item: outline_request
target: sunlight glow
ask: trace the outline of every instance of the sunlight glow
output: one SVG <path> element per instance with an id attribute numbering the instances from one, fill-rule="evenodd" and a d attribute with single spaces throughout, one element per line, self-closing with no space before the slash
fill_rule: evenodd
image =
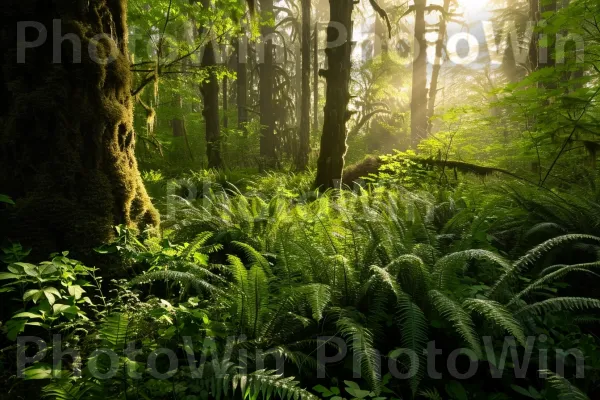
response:
<path id="1" fill-rule="evenodd" d="M 459 12 L 462 12 L 467 20 L 471 20 L 478 19 L 482 18 L 491 7 L 490 1 L 486 0 L 457 0 L 459 7 Z"/>

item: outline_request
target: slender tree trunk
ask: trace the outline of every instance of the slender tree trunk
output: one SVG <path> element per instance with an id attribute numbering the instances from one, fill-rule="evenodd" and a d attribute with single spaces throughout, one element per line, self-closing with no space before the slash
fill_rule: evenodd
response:
<path id="1" fill-rule="evenodd" d="M 319 55 L 318 51 L 319 47 L 318 36 L 318 22 L 315 22 L 314 30 L 313 43 L 313 126 L 312 130 L 318 130 L 320 125 L 319 122 Z"/>
<path id="2" fill-rule="evenodd" d="M 213 41 L 209 39 L 204 49 L 201 65 L 207 71 L 209 76 L 201 85 L 201 93 L 203 97 L 203 115 L 205 122 L 205 129 L 206 147 L 208 163 L 208 168 L 221 168 L 222 164 L 220 144 L 221 140 L 219 118 L 219 85 L 217 75 L 215 70 L 216 64 L 216 56 Z M 202 0 L 202 6 L 208 10 L 211 6 L 211 0 Z"/>
<path id="3" fill-rule="evenodd" d="M 415 0 L 415 30 L 414 47 L 415 58 L 413 64 L 412 91 L 411 104 L 411 144 L 414 150 L 422 138 L 426 137 L 427 131 L 427 87 L 426 54 L 427 44 L 425 38 L 426 25 L 425 24 L 425 14 L 426 0 Z"/>
<path id="4" fill-rule="evenodd" d="M 529 52 L 530 66 L 531 71 L 536 71 L 539 67 L 539 58 L 538 33 L 534 32 L 532 37 L 532 41 Z M 540 15 L 540 11 L 539 0 L 530 0 L 530 12 L 529 16 L 531 21 L 536 25 L 539 21 Z"/>
<path id="5" fill-rule="evenodd" d="M 236 60 L 237 70 L 237 101 L 238 123 L 238 129 L 242 130 L 246 133 L 246 123 L 248 122 L 247 103 L 248 90 L 247 85 L 248 80 L 247 69 L 247 41 L 245 33 L 242 33 L 236 44 L 237 62 Z"/>
<path id="6" fill-rule="evenodd" d="M 311 69 L 310 61 L 310 36 L 311 26 L 310 22 L 311 10 L 310 0 L 301 0 L 302 15 L 301 60 L 302 65 L 301 74 L 301 103 L 300 118 L 299 141 L 299 146 L 296 166 L 298 170 L 304 170 L 308 166 L 310 147 L 310 76 Z"/>
<path id="7" fill-rule="evenodd" d="M 0 95 L 3 101 L 0 116 L 0 191 L 16 200 L 16 206 L 0 212 L 0 235 L 33 247 L 36 254 L 46 258 L 50 251 L 70 250 L 80 255 L 113 238 L 113 225 L 125 224 L 134 229 L 158 225 L 158 214 L 152 205 L 141 180 L 134 154 L 133 105 L 129 67 L 125 1 L 90 0 L 79 7 L 67 0 L 4 0 L 0 30 Z M 17 40 L 19 21 L 36 21 L 48 30 L 48 40 L 34 48 L 22 49 Z M 64 40 L 59 63 L 53 61 L 53 19 L 60 20 L 61 35 L 74 34 L 81 40 L 81 52 L 75 55 L 70 40 Z M 38 38 L 36 29 L 31 27 L 27 29 L 27 42 Z M 112 39 L 92 43 L 89 39 L 100 34 Z M 116 59 L 109 63 L 95 62 L 106 60 L 111 53 Z M 19 54 L 26 56 L 23 62 L 16 62 Z"/>
<path id="8" fill-rule="evenodd" d="M 441 16 L 438 34 L 438 38 L 436 42 L 435 55 L 435 61 L 433 66 L 430 87 L 428 94 L 429 94 L 427 110 L 427 135 L 431 134 L 432 126 L 432 119 L 435 112 L 435 104 L 437 95 L 439 75 L 443 61 L 443 57 L 444 43 L 447 30 L 446 16 L 449 12 L 451 0 L 444 0 L 443 7 L 444 12 Z"/>
<path id="9" fill-rule="evenodd" d="M 270 169 L 275 167 L 276 160 L 275 147 L 275 136 L 273 106 L 273 41 L 272 43 L 274 28 L 267 24 L 262 27 L 261 32 L 263 40 L 263 59 L 259 66 L 260 84 L 260 99 L 259 97 L 261 133 L 260 143 L 261 169 Z M 273 0 L 261 0 L 260 3 L 261 12 L 265 18 L 273 18 Z"/>
<path id="10" fill-rule="evenodd" d="M 223 118 L 223 128 L 226 129 L 228 128 L 228 79 L 227 77 L 223 77 L 222 86 L 222 95 L 223 113 L 224 117 Z"/>
<path id="11" fill-rule="evenodd" d="M 350 98 L 349 88 L 351 67 L 352 33 L 352 13 L 354 5 L 353 0 L 330 0 L 330 24 L 327 29 L 327 43 L 333 43 L 343 41 L 343 43 L 330 47 L 325 50 L 328 62 L 328 69 L 319 71 L 321 75 L 326 78 L 326 102 L 324 110 L 324 123 L 322 132 L 315 185 L 322 190 L 334 187 L 341 187 L 341 181 L 344 164 L 344 159 L 347 149 L 346 140 L 347 136 L 346 129 L 346 123 L 352 114 L 347 109 Z"/>

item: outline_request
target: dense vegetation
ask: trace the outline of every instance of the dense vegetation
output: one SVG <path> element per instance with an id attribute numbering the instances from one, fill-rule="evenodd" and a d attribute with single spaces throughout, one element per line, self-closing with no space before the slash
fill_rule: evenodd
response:
<path id="1" fill-rule="evenodd" d="M 8 0 L 1 32 L 0 94 L 8 103 L 0 112 L 0 329 L 0 375 L 6 398 L 95 399 L 318 399 L 585 400 L 600 397 L 600 178 L 599 174 L 600 2 L 596 0 L 500 0 L 331 1 L 120 0 L 65 1 Z M 21 21 L 37 21 L 50 28 L 57 17 L 64 35 L 71 32 L 83 40 L 82 53 L 64 39 L 60 54 L 69 62 L 56 62 L 52 42 L 26 47 L 25 63 L 14 59 L 35 37 L 17 35 Z M 466 25 L 480 41 L 476 57 L 465 63 L 472 51 L 451 39 Z M 116 53 L 113 62 L 99 63 L 84 50 L 90 45 L 104 58 Z M 341 32 L 354 32 L 332 47 Z"/>

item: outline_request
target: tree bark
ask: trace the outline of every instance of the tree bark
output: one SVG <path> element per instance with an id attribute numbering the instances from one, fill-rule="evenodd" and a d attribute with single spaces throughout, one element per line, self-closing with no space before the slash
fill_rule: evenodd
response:
<path id="1" fill-rule="evenodd" d="M 201 93 L 203 97 L 203 116 L 205 120 L 205 129 L 206 147 L 208 163 L 208 168 L 221 168 L 222 164 L 220 144 L 221 140 L 219 118 L 219 83 L 215 69 L 216 65 L 216 56 L 213 41 L 209 39 L 203 51 L 201 66 L 208 71 L 208 77 L 201 85 Z M 211 5 L 210 0 L 202 0 L 202 6 L 208 9 Z"/>
<path id="2" fill-rule="evenodd" d="M 427 44 L 425 38 L 426 25 L 425 24 L 425 14 L 426 0 L 415 0 L 415 27 L 414 50 L 415 58 L 413 62 L 412 92 L 411 103 L 411 145 L 415 149 L 422 138 L 426 137 L 427 133 L 427 83 L 426 54 Z"/>
<path id="3" fill-rule="evenodd" d="M 301 74 L 301 104 L 300 115 L 299 146 L 296 165 L 298 170 L 303 170 L 307 168 L 309 159 L 310 145 L 310 80 L 311 66 L 310 53 L 311 9 L 310 0 L 301 0 L 302 15 L 301 60 L 302 65 Z"/>
<path id="4" fill-rule="evenodd" d="M 222 86 L 222 94 L 223 114 L 223 128 L 226 129 L 228 128 L 228 95 L 228 77 L 224 76 L 226 77 L 223 77 Z"/>
<path id="5" fill-rule="evenodd" d="M 335 45 L 328 45 L 325 51 L 328 62 L 328 70 L 320 70 L 320 75 L 326 79 L 326 102 L 324 110 L 324 122 L 316 175 L 315 186 L 322 190 L 335 187 L 341 187 L 341 183 L 345 155 L 347 150 L 346 137 L 347 139 L 346 124 L 352 114 L 347 109 L 350 98 L 349 88 L 351 67 L 352 35 L 352 13 L 354 5 L 353 0 L 330 0 L 330 23 L 327 29 L 327 43 L 334 43 L 339 42 Z"/>
<path id="6" fill-rule="evenodd" d="M 36 254 L 46 257 L 50 251 L 70 250 L 79 255 L 86 254 L 95 246 L 113 239 L 113 226 L 122 224 L 139 229 L 158 225 L 159 217 L 151 203 L 141 179 L 134 154 L 133 105 L 129 67 L 126 16 L 126 2 L 122 0 L 93 0 L 77 3 L 67 0 L 5 0 L 2 7 L 3 23 L 0 29 L 0 46 L 3 50 L 0 60 L 0 95 L 4 102 L 0 116 L 0 191 L 16 200 L 16 206 L 1 212 L 0 235 L 33 247 Z M 18 63 L 17 27 L 18 21 L 35 21 L 45 25 L 49 39 L 39 46 L 25 50 L 25 62 Z M 53 55 L 58 55 L 53 46 L 53 19 L 60 20 L 61 35 L 72 33 L 81 41 L 81 52 L 74 51 L 78 46 L 66 39 L 62 44 L 62 56 L 54 64 Z M 29 42 L 39 37 L 35 29 L 29 28 L 26 37 Z M 97 43 L 90 39 L 99 34 L 107 35 Z M 109 54 L 116 58 L 111 62 L 95 62 L 107 60 Z"/>
<path id="7" fill-rule="evenodd" d="M 440 23 L 438 33 L 438 38 L 436 42 L 435 55 L 435 61 L 432 69 L 432 73 L 429 91 L 428 92 L 429 96 L 427 110 L 427 134 L 430 135 L 433 126 L 432 121 L 435 111 L 435 104 L 437 95 L 439 76 L 443 60 L 444 43 L 447 30 L 446 16 L 449 13 L 451 0 L 444 0 L 443 7 L 444 12 L 440 18 Z"/>
<path id="8" fill-rule="evenodd" d="M 534 31 L 532 38 L 532 42 L 530 46 L 529 54 L 530 64 L 530 69 L 532 72 L 539 69 L 539 50 L 537 33 Z M 540 15 L 540 9 L 539 0 L 530 0 L 530 19 L 536 26 L 539 21 Z"/>
<path id="9" fill-rule="evenodd" d="M 275 144 L 275 137 L 273 105 L 273 45 L 272 41 L 274 29 L 266 24 L 261 28 L 263 51 L 263 59 L 259 66 L 260 84 L 260 94 L 259 99 L 260 115 L 261 133 L 260 142 L 261 170 L 274 168 L 276 163 Z M 260 0 L 261 13 L 265 19 L 273 18 L 273 0 Z"/>
<path id="10" fill-rule="evenodd" d="M 318 22 L 315 22 L 314 30 L 313 45 L 313 130 L 318 130 L 320 125 L 319 122 L 319 55 L 318 51 L 319 47 L 318 40 Z"/>
<path id="11" fill-rule="evenodd" d="M 236 63 L 237 67 L 237 101 L 238 123 L 238 129 L 246 132 L 246 123 L 248 122 L 247 105 L 247 84 L 248 80 L 247 71 L 247 44 L 245 36 L 240 36 L 236 44 L 236 49 L 237 59 Z"/>

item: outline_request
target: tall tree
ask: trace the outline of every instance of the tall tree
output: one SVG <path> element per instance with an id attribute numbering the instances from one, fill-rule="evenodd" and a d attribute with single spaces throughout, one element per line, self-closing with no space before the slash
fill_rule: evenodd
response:
<path id="1" fill-rule="evenodd" d="M 259 101 L 261 130 L 260 145 L 261 169 L 269 169 L 274 167 L 276 162 L 275 141 L 275 129 L 273 103 L 273 38 L 274 28 L 269 24 L 262 24 L 261 32 L 263 43 L 261 43 L 263 49 L 262 54 L 262 60 L 259 61 L 260 89 Z M 264 20 L 273 19 L 273 0 L 260 0 L 260 10 Z"/>
<path id="2" fill-rule="evenodd" d="M 314 28 L 313 39 L 313 129 L 318 131 L 319 127 L 319 53 L 318 30 L 318 22 L 315 22 Z"/>
<path id="3" fill-rule="evenodd" d="M 246 132 L 246 123 L 248 122 L 247 101 L 247 94 L 248 90 L 247 85 L 248 81 L 247 68 L 247 39 L 243 27 L 236 43 L 236 67 L 237 79 L 236 83 L 237 91 L 238 129 Z"/>
<path id="4" fill-rule="evenodd" d="M 315 186 L 321 189 L 325 189 L 340 186 L 344 164 L 344 158 L 347 150 L 346 137 L 346 122 L 351 118 L 351 112 L 347 109 L 350 98 L 349 88 L 351 68 L 352 36 L 353 29 L 352 16 L 354 5 L 354 0 L 330 0 L 330 23 L 327 28 L 327 39 L 328 45 L 325 50 L 329 69 L 320 71 L 320 75 L 326 79 L 326 102 L 324 110 L 324 121 L 320 144 L 320 150 L 317 167 Z"/>
<path id="5" fill-rule="evenodd" d="M 302 23 L 301 28 L 301 92 L 300 118 L 299 141 L 299 148 L 297 154 L 296 166 L 298 170 L 305 170 L 308 164 L 310 148 L 310 77 L 311 70 L 310 49 L 311 24 L 310 22 L 311 12 L 310 0 L 301 0 Z"/>
<path id="6" fill-rule="evenodd" d="M 113 238 L 113 225 L 124 224 L 137 229 L 158 225 L 158 214 L 152 205 L 141 180 L 134 154 L 133 105 L 129 67 L 126 14 L 126 0 L 74 2 L 70 0 L 4 0 L 3 5 L 3 23 L 0 29 L 0 45 L 3 50 L 0 67 L 0 95 L 5 103 L 0 111 L 0 190 L 17 201 L 1 228 L 7 237 L 33 246 L 40 253 L 58 250 L 84 251 Z M 55 34 L 59 28 L 61 36 L 72 34 L 62 43 L 60 55 L 54 48 L 53 40 L 44 40 L 40 32 L 42 27 Z M 19 21 L 35 21 L 23 37 L 24 25 Z"/>
<path id="7" fill-rule="evenodd" d="M 430 85 L 428 93 L 429 95 L 427 109 L 427 134 L 430 134 L 432 129 L 432 120 L 435 110 L 435 106 L 438 88 L 439 75 L 443 61 L 443 52 L 445 47 L 444 43 L 447 31 L 447 19 L 449 18 L 450 6 L 453 0 L 444 0 L 442 12 L 440 14 L 439 26 L 437 33 L 437 38 L 435 46 L 435 60 L 433 65 Z"/>
<path id="8" fill-rule="evenodd" d="M 203 115 L 205 122 L 205 128 L 206 148 L 208 163 L 208 168 L 222 168 L 221 149 L 221 139 L 219 117 L 219 83 L 216 68 L 217 67 L 215 50 L 213 41 L 209 37 L 204 48 L 201 65 L 207 72 L 208 76 L 201 85 L 201 93 L 203 97 Z M 211 0 L 202 0 L 201 3 L 204 9 L 208 10 L 211 6 Z"/>
<path id="9" fill-rule="evenodd" d="M 411 144 L 414 149 L 421 139 L 425 137 L 427 133 L 427 81 L 426 56 L 427 44 L 425 36 L 426 30 L 425 14 L 426 6 L 426 0 L 415 0 L 414 5 L 415 18 L 414 53 L 411 104 Z"/>

